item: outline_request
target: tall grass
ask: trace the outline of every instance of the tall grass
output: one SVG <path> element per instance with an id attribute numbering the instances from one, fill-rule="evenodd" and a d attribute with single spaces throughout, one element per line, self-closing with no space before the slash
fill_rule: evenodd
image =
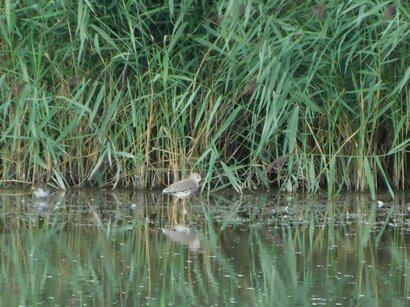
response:
<path id="1" fill-rule="evenodd" d="M 231 186 L 240 191 L 245 188 L 281 186 L 291 190 L 301 187 L 312 193 L 324 186 L 330 194 L 345 189 L 375 192 L 380 186 L 393 190 L 408 187 L 407 147 L 408 143 L 410 59 L 408 53 L 410 43 L 409 10 L 402 2 L 372 1 L 336 2 L 321 6 L 314 1 L 180 1 L 129 1 L 106 3 L 98 1 L 6 1 L 0 4 L 0 25 L 1 39 L 0 88 L 2 100 L 0 108 L 1 183 L 49 180 L 60 186 L 85 185 L 117 185 L 143 188 L 154 187 L 195 170 L 203 173 L 208 188 Z M 281 167 L 270 167 L 281 160 Z"/>

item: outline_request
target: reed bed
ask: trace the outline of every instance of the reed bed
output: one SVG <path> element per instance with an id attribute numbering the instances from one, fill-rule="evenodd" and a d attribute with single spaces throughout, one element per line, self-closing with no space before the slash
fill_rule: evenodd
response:
<path id="1" fill-rule="evenodd" d="M 89 185 L 100 186 L 106 185 L 143 188 L 153 188 L 195 170 L 204 174 L 207 189 L 230 186 L 236 189 L 279 186 L 290 191 L 301 189 L 314 193 L 323 187 L 332 194 L 341 190 L 368 190 L 374 195 L 377 188 L 402 189 L 408 187 L 409 100 L 410 58 L 408 52 L 410 45 L 409 9 L 400 1 L 343 1 L 320 5 L 313 1 L 156 1 L 18 1 L 6 0 L 0 4 L 0 88 L 2 100 L 0 107 L 0 180 L 2 184 L 46 180 L 60 187 Z"/>

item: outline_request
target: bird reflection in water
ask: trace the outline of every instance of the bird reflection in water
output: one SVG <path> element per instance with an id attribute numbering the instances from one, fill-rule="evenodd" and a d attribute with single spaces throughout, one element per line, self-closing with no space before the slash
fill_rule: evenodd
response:
<path id="1" fill-rule="evenodd" d="M 176 226 L 172 228 L 162 228 L 162 233 L 165 235 L 170 239 L 175 242 L 185 245 L 183 246 L 187 246 L 190 251 L 197 252 L 200 250 L 201 245 L 200 241 L 198 237 L 198 233 L 193 229 L 186 226 Z"/>

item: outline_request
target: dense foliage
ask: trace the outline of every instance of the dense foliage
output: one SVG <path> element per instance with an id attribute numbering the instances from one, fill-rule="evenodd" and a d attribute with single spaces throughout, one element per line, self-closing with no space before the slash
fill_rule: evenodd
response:
<path id="1" fill-rule="evenodd" d="M 407 187 L 409 170 L 407 147 L 409 142 L 410 8 L 400 1 L 332 1 L 322 4 L 312 1 L 247 1 L 229 0 L 137 1 L 57 1 L 5 0 L 0 5 L 0 88 L 2 100 L 0 107 L 0 179 L 2 183 L 48 180 L 60 186 L 113 184 L 122 186 L 153 187 L 167 182 L 169 175 L 176 177 L 194 170 L 203 174 L 208 187 L 232 186 L 238 189 L 277 185 L 292 191 L 301 186 L 312 193 L 322 186 L 332 193 L 340 189 L 369 190 L 373 193 L 381 186 L 391 189 Z"/>

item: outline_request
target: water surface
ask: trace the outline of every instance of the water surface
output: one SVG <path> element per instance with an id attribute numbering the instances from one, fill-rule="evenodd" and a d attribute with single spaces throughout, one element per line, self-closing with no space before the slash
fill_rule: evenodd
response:
<path id="1" fill-rule="evenodd" d="M 194 198 L 184 206 L 158 193 L 102 190 L 76 190 L 56 194 L 47 199 L 35 200 L 26 191 L 8 190 L 0 193 L 0 286 L 4 293 L 0 298 L 1 306 L 225 306 L 304 306 L 308 305 L 349 306 L 402 306 L 410 304 L 410 281 L 408 273 L 409 222 L 410 214 L 406 195 L 398 195 L 393 202 L 386 196 L 380 195 L 381 202 L 372 202 L 367 194 L 355 194 L 343 195 L 330 200 L 322 195 L 313 197 L 272 193 L 255 193 L 240 195 L 230 191 Z"/>

